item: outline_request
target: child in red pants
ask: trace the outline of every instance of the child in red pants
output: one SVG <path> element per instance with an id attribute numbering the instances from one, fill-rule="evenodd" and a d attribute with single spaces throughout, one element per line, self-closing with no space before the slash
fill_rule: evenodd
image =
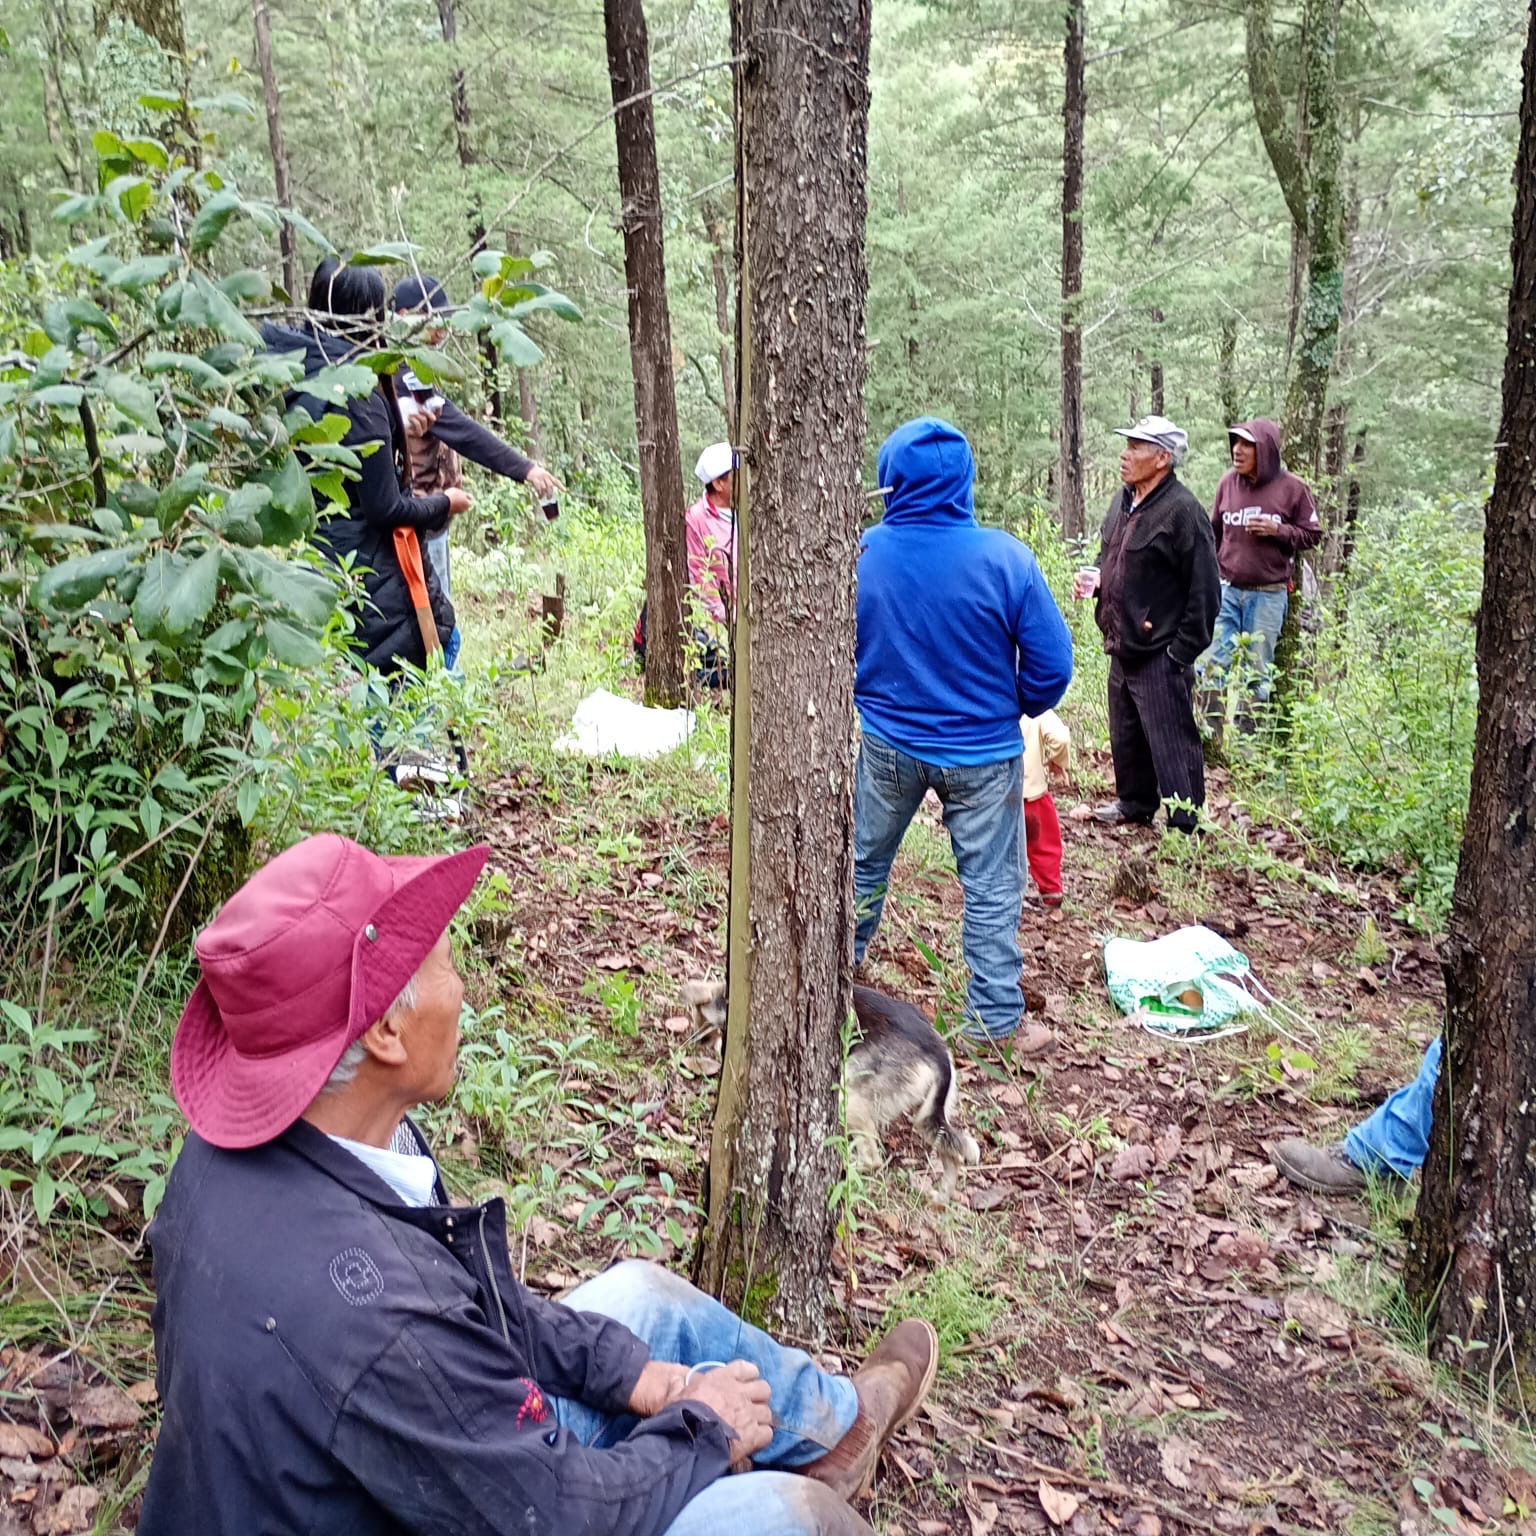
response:
<path id="1" fill-rule="evenodd" d="M 1058 814 L 1049 789 L 1048 775 L 1064 776 L 1070 759 L 1070 732 L 1053 710 L 1036 717 L 1021 718 L 1024 741 L 1023 793 L 1027 856 L 1030 873 L 1045 907 L 1059 907 L 1063 902 L 1062 873 L 1063 845 Z"/>

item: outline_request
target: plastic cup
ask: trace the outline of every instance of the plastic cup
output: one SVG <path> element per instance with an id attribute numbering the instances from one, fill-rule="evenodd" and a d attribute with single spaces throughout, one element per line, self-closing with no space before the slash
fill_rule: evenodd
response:
<path id="1" fill-rule="evenodd" d="M 1075 580 L 1075 587 L 1077 594 L 1084 598 L 1093 596 L 1098 589 L 1100 578 L 1100 568 L 1096 566 L 1087 566 L 1077 569 Z"/>
<path id="2" fill-rule="evenodd" d="M 696 1376 L 714 1370 L 723 1368 L 726 1362 L 720 1361 L 705 1361 L 697 1363 L 688 1370 L 685 1376 L 685 1386 L 690 1385 Z"/>
<path id="3" fill-rule="evenodd" d="M 559 515 L 559 507 L 558 498 L 553 497 L 540 500 L 540 508 L 547 521 L 551 522 L 557 519 Z"/>

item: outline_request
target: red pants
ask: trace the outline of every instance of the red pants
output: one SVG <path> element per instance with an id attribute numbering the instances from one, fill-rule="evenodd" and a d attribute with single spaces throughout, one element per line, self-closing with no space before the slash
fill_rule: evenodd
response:
<path id="1" fill-rule="evenodd" d="M 1058 814 L 1051 794 L 1047 791 L 1038 798 L 1026 801 L 1024 806 L 1027 858 L 1031 876 L 1044 901 L 1049 905 L 1057 905 L 1061 901 L 1063 844 Z"/>

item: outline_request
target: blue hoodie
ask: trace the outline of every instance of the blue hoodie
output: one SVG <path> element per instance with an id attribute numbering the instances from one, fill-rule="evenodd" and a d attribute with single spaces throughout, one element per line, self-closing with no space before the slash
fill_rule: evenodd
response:
<path id="1" fill-rule="evenodd" d="M 1037 715 L 1058 704 L 1071 678 L 1073 653 L 1069 631 L 1031 551 L 1010 534 L 977 525 L 973 505 L 974 459 L 965 436 L 943 420 L 922 417 L 898 428 L 884 443 L 878 457 L 879 484 L 887 490 L 883 521 L 864 535 L 858 567 L 856 701 L 864 731 L 927 763 L 947 767 L 1004 761 L 1022 752 L 1020 715 Z"/>

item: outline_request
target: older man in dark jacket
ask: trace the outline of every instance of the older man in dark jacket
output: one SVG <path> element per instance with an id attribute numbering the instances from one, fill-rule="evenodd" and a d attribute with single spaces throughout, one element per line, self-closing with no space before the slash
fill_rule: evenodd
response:
<path id="1" fill-rule="evenodd" d="M 644 1263 L 618 1265 L 555 1304 L 528 1291 L 511 1274 L 503 1201 L 454 1207 L 407 1109 L 447 1095 L 453 1083 L 462 992 L 445 930 L 484 866 L 484 847 L 440 858 L 385 859 L 329 834 L 300 842 L 255 874 L 197 940 L 202 976 L 180 1021 L 172 1051 L 172 1084 L 192 1127 L 150 1232 L 158 1297 L 153 1319 L 163 1420 L 138 1528 L 140 1536 L 537 1536 L 718 1536 L 873 1536 L 846 1500 L 866 1488 L 883 1444 L 916 1410 L 938 1363 L 934 1330 L 916 1318 L 897 1325 L 853 1378 L 829 1375 L 673 1275 Z M 750 1457 L 761 1470 L 724 1477 Z"/>
<path id="2" fill-rule="evenodd" d="M 1110 661 L 1109 720 L 1117 799 L 1094 810 L 1101 823 L 1152 822 L 1161 803 L 1169 802 L 1169 823 L 1183 831 L 1194 830 L 1204 798 L 1204 759 L 1193 709 L 1194 663 L 1210 643 L 1221 595 L 1214 538 L 1205 510 L 1174 473 L 1189 446 L 1186 433 L 1166 418 L 1154 414 L 1117 433 L 1126 439 L 1120 465 L 1123 487 L 1105 518 L 1097 567 L 1080 571 L 1073 594 L 1081 599 L 1097 594 L 1096 617 Z"/>

